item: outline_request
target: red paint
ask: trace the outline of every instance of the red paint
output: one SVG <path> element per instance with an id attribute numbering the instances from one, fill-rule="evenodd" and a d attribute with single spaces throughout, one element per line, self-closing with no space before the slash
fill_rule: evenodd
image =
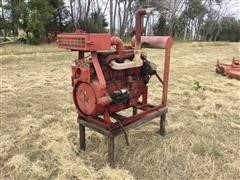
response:
<path id="1" fill-rule="evenodd" d="M 231 64 L 227 64 L 221 63 L 218 61 L 217 60 L 216 68 L 216 72 L 229 77 L 237 79 L 240 79 L 240 60 L 236 60 L 234 57 Z"/>
<path id="2" fill-rule="evenodd" d="M 59 48 L 61 48 L 73 50 L 89 52 L 90 51 L 109 50 L 111 49 L 111 35 L 109 34 L 89 34 L 81 32 L 77 32 L 73 33 L 66 33 L 58 34 L 57 36 L 57 40 Z"/>
<path id="3" fill-rule="evenodd" d="M 171 48 L 171 47 L 173 43 L 173 41 L 171 37 L 169 36 L 141 36 L 141 47 L 144 48 L 151 48 L 164 49 Z M 134 48 L 135 47 L 136 41 L 136 37 L 134 36 L 131 40 L 131 44 Z"/>
<path id="4" fill-rule="evenodd" d="M 72 68 L 72 75 L 73 97 L 76 108 L 78 112 L 78 116 L 98 124 L 110 130 L 120 128 L 118 123 L 112 123 L 112 117 L 115 113 L 131 107 L 144 110 L 142 112 L 121 120 L 124 126 L 137 121 L 144 117 L 148 116 L 153 112 L 166 110 L 167 106 L 168 83 L 170 60 L 170 51 L 173 41 L 171 37 L 142 37 L 142 40 L 151 47 L 165 49 L 164 67 L 163 74 L 163 87 L 162 91 L 156 91 L 162 98 L 162 102 L 155 106 L 148 105 L 148 87 L 149 75 L 144 72 L 142 66 L 117 70 L 112 69 L 109 64 L 113 61 L 117 61 L 119 63 L 123 63 L 126 61 L 133 61 L 136 51 L 141 49 L 141 40 L 142 18 L 148 12 L 144 10 L 138 10 L 136 17 L 136 40 L 132 40 L 133 47 L 131 49 L 125 50 L 123 42 L 120 38 L 106 34 L 89 34 L 79 30 L 74 33 L 68 34 L 61 34 L 57 35 L 59 48 L 69 49 L 78 51 L 78 58 Z M 141 54 L 140 58 L 145 63 L 147 63 L 145 55 Z M 90 52 L 90 57 L 84 57 L 84 52 Z M 115 46 L 116 51 L 112 53 L 111 46 Z"/>

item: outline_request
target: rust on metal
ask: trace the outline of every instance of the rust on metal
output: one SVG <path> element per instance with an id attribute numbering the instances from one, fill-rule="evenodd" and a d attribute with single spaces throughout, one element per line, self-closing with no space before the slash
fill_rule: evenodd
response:
<path id="1" fill-rule="evenodd" d="M 170 36 L 141 36 L 143 17 L 152 12 L 153 8 L 139 9 L 136 14 L 136 35 L 132 40 L 132 47 L 125 49 L 123 41 L 118 37 L 106 33 L 100 34 L 88 33 L 78 30 L 74 33 L 63 33 L 58 35 L 57 38 L 59 48 L 69 49 L 78 52 L 78 58 L 72 66 L 72 76 L 73 100 L 77 111 L 79 127 L 79 141 L 80 149 L 85 150 L 86 146 L 85 127 L 90 128 L 108 137 L 108 157 L 111 167 L 114 167 L 114 138 L 120 134 L 124 134 L 128 145 L 127 131 L 152 120 L 158 116 L 160 119 L 160 134 L 165 135 L 165 123 L 167 110 L 168 94 L 168 87 L 170 63 L 170 54 L 173 41 Z M 162 57 L 163 63 L 163 71 L 161 77 L 157 72 L 150 62 L 146 55 L 142 53 L 141 48 L 147 48 L 145 47 L 163 49 L 166 54 Z M 148 103 L 148 86 L 150 78 L 152 78 L 155 74 L 163 88 L 159 90 L 160 101 L 154 105 Z M 131 116 L 122 116 L 119 112 L 129 108 L 133 110 Z M 84 57 L 87 52 L 91 55 L 88 57 Z M 117 49 L 114 52 L 113 48 Z"/>
<path id="2" fill-rule="evenodd" d="M 240 79 L 240 60 L 238 60 L 233 57 L 231 64 L 220 63 L 218 59 L 216 66 L 215 64 L 216 69 L 216 73 L 220 74 L 224 76 L 227 76 L 231 78 Z"/>

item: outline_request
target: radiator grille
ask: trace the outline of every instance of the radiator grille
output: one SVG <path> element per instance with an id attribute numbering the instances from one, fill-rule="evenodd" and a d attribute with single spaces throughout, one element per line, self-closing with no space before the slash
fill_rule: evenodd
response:
<path id="1" fill-rule="evenodd" d="M 85 48 L 85 38 L 81 37 L 58 37 L 58 42 L 59 46 L 66 46 L 64 47 L 68 46 L 68 48 L 72 48 L 70 47 L 77 48 L 75 47 L 80 48 Z"/>

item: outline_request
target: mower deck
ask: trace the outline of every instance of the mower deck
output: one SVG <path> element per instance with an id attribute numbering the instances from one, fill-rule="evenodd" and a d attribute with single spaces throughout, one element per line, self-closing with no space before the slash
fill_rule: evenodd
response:
<path id="1" fill-rule="evenodd" d="M 216 69 L 216 73 L 220 74 L 224 76 L 227 76 L 231 78 L 240 79 L 240 60 L 236 60 L 234 57 L 231 64 L 227 64 L 221 63 L 218 61 L 217 60 Z"/>

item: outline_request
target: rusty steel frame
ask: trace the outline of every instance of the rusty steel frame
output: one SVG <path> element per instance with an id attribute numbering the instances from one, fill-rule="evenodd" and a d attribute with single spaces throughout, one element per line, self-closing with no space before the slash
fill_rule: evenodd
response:
<path id="1" fill-rule="evenodd" d="M 105 136 L 107 136 L 108 140 L 108 160 L 111 167 L 114 168 L 115 166 L 115 160 L 114 151 L 115 147 L 114 140 L 116 136 L 123 134 L 123 131 L 119 128 L 117 128 L 110 130 L 103 126 L 99 125 L 99 124 L 80 117 L 78 117 L 77 121 L 79 125 L 79 139 L 80 149 L 85 151 L 86 149 L 86 144 L 85 127 L 87 127 Z M 147 123 L 157 117 L 160 117 L 160 132 L 159 130 L 160 135 L 164 136 L 165 134 L 165 123 L 166 115 L 168 108 L 166 107 L 154 112 L 153 112 L 134 122 L 125 126 L 125 130 L 129 130 L 137 127 L 143 124 Z M 127 119 L 129 118 L 121 115 L 116 114 L 111 117 L 117 119 L 117 118 L 121 119 L 123 118 Z M 133 114 L 136 109 L 137 108 L 133 108 Z"/>
<path id="2" fill-rule="evenodd" d="M 83 115 L 78 117 L 79 129 L 79 142 L 81 150 L 85 150 L 86 146 L 85 127 L 92 129 L 108 137 L 108 160 L 111 167 L 115 167 L 114 154 L 115 145 L 114 142 L 115 137 L 123 133 L 120 126 L 118 122 L 112 123 L 106 122 L 106 115 L 110 120 L 110 118 L 119 119 L 122 123 L 125 129 L 128 130 L 135 128 L 139 126 L 152 120 L 157 117 L 160 117 L 160 132 L 159 130 L 160 135 L 164 136 L 166 132 L 165 130 L 166 118 L 166 114 L 168 109 L 167 106 L 168 98 L 167 100 L 168 90 L 169 71 L 170 61 L 170 55 L 171 43 L 166 43 L 168 44 L 165 50 L 165 54 L 163 76 L 162 102 L 162 103 L 156 106 L 148 104 L 147 101 L 147 88 L 142 99 L 142 102 L 139 102 L 137 106 L 133 107 L 133 111 L 132 112 L 133 116 L 129 117 L 125 117 L 116 113 L 109 114 L 109 113 L 103 116 L 105 118 L 87 116 Z M 98 65 L 96 55 L 97 54 L 93 53 L 93 64 L 95 61 L 95 68 L 101 72 L 102 72 L 101 68 Z M 100 81 L 105 85 L 105 80 L 100 77 Z M 144 111 L 140 113 L 137 113 L 139 109 Z M 102 73 L 99 73 L 98 76 L 103 76 Z"/>
<path id="3" fill-rule="evenodd" d="M 147 100 L 148 98 L 148 92 L 147 87 L 142 96 L 142 101 L 137 104 L 137 106 L 133 106 L 132 115 L 131 117 L 127 117 L 120 115 L 116 112 L 108 113 L 112 111 L 106 110 L 103 114 L 103 119 L 98 116 L 87 116 L 79 112 L 78 122 L 79 124 L 79 139 L 80 149 L 85 150 L 86 146 L 85 127 L 92 129 L 108 137 L 108 160 L 111 167 L 115 167 L 114 158 L 114 147 L 115 149 L 114 141 L 115 137 L 123 133 L 124 133 L 119 123 L 119 122 L 112 123 L 110 118 L 116 119 L 121 122 L 125 130 L 129 130 L 152 120 L 157 117 L 160 117 L 160 129 L 159 133 L 163 136 L 165 135 L 165 128 L 166 114 L 168 109 L 167 106 L 168 98 L 167 100 L 168 92 L 169 69 L 170 63 L 170 54 L 173 41 L 170 36 L 159 37 L 155 37 L 161 40 L 159 45 L 149 43 L 149 47 L 155 46 L 156 48 L 165 49 L 164 66 L 163 73 L 162 96 L 162 102 L 156 106 L 148 104 Z M 134 44 L 136 49 L 141 49 L 141 36 L 142 22 L 142 18 L 147 12 L 143 10 L 139 10 L 136 15 L 136 41 Z M 101 68 L 97 57 L 97 53 L 91 51 L 92 61 L 94 67 L 97 74 L 100 84 L 104 87 L 106 87 L 106 82 Z M 119 39 L 115 39 L 111 42 L 117 45 L 117 49 L 120 51 L 119 54 L 112 56 L 119 56 L 123 57 L 124 55 L 122 52 L 122 47 L 117 44 L 121 44 Z M 138 110 L 144 111 L 138 114 Z M 143 39 L 147 39 L 149 37 L 143 37 Z M 112 108 L 117 108 L 116 106 Z M 79 54 L 79 56 L 83 56 Z M 109 59 L 111 60 L 111 56 Z"/>
<path id="4" fill-rule="evenodd" d="M 163 80 L 160 78 L 162 85 L 162 101 L 157 105 L 152 105 L 148 103 L 148 90 L 147 86 L 143 87 L 142 96 L 141 100 L 137 101 L 133 104 L 127 106 L 122 103 L 109 105 L 104 111 L 98 112 L 103 116 L 97 116 L 98 113 L 90 115 L 92 113 L 87 114 L 82 112 L 80 108 L 76 106 L 78 112 L 78 116 L 77 120 L 79 124 L 79 143 L 81 151 L 86 149 L 86 136 L 85 131 L 86 127 L 94 130 L 108 137 L 108 159 L 111 167 L 114 167 L 114 150 L 115 146 L 114 141 L 115 137 L 126 132 L 125 131 L 139 126 L 152 120 L 157 117 L 160 117 L 160 135 L 165 135 L 165 128 L 166 114 L 168 110 L 167 104 L 168 100 L 168 85 L 169 77 L 170 55 L 173 39 L 169 36 L 141 36 L 142 28 L 142 20 L 144 15 L 150 13 L 151 8 L 137 10 L 136 16 L 136 33 L 135 40 L 132 47 L 135 47 L 133 52 L 135 57 L 131 60 L 136 62 L 141 59 L 142 54 L 141 51 L 141 38 L 145 43 L 144 47 L 165 49 L 164 65 L 163 72 Z M 80 31 L 74 34 L 62 34 L 58 35 L 59 48 L 63 48 L 78 51 L 78 60 L 84 59 L 84 52 L 90 52 L 91 56 L 89 63 L 92 63 L 94 69 L 98 80 L 99 86 L 102 89 L 106 89 L 107 86 L 103 71 L 99 60 L 97 54 L 99 50 L 110 50 L 112 45 L 116 46 L 116 53 L 108 56 L 106 59 L 106 63 L 110 63 L 113 59 L 123 59 L 133 55 L 125 52 L 123 43 L 121 39 L 107 34 L 88 34 Z M 128 117 L 123 116 L 117 113 L 127 108 L 132 108 L 132 116 Z M 72 79 L 73 86 L 79 83 L 79 79 L 74 79 L 74 73 Z M 73 92 L 73 97 L 75 104 L 77 104 L 77 100 L 75 96 L 75 89 Z M 89 83 L 89 77 L 82 76 L 87 82 L 84 83 Z M 117 122 L 112 122 L 111 118 L 117 120 Z M 137 110 L 143 111 L 141 113 Z"/>

